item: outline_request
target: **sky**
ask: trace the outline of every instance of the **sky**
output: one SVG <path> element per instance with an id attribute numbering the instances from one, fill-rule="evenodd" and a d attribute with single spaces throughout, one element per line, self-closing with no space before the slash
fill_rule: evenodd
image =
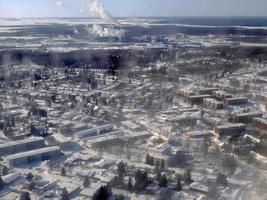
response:
<path id="1" fill-rule="evenodd" d="M 100 0 L 113 17 L 127 17 L 172 16 L 267 16 L 267 0 Z M 91 13 L 82 14 L 80 11 L 81 0 L 66 0 L 65 4 L 62 8 L 56 5 L 56 0 L 0 0 L 0 17 L 16 18 L 17 17 L 92 17 Z"/>

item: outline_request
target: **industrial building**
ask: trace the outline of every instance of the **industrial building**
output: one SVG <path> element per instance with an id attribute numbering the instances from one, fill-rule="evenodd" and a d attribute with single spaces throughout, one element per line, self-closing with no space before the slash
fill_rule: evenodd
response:
<path id="1" fill-rule="evenodd" d="M 45 146 L 44 139 L 40 137 L 31 137 L 33 138 L 29 138 L 21 140 L 9 142 L 2 144 L 0 144 L 0 156 L 15 154 L 21 152 L 27 151 L 44 147 Z"/>
<path id="2" fill-rule="evenodd" d="M 228 123 L 230 124 L 220 125 L 222 126 L 216 126 L 214 129 L 215 133 L 222 136 L 233 135 L 238 135 L 246 130 L 245 124 L 240 123 L 232 124 Z"/>
<path id="3" fill-rule="evenodd" d="M 48 147 L 30 151 L 25 152 L 21 153 L 14 154 L 7 157 L 6 158 L 10 166 L 14 166 L 34 162 L 45 160 L 47 160 L 59 157 L 61 153 L 60 148 L 56 146 L 52 146 L 54 147 Z"/>

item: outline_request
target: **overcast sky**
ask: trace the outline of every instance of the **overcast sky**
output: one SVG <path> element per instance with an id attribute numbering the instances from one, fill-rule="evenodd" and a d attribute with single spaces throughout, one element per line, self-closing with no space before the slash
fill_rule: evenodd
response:
<path id="1" fill-rule="evenodd" d="M 267 0 L 99 0 L 103 2 L 106 8 L 114 17 L 127 16 L 131 17 L 148 16 L 267 16 Z M 66 0 L 65 6 L 59 8 L 56 4 L 56 0 L 0 0 L 0 17 L 91 17 L 90 12 L 85 15 L 80 13 L 80 6 L 81 0 Z"/>

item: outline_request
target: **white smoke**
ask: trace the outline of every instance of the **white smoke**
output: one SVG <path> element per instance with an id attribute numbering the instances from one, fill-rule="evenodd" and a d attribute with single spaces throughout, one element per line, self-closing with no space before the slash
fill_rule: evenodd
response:
<path id="1" fill-rule="evenodd" d="M 62 7 L 64 6 L 64 0 L 57 0 L 56 3 L 57 6 Z"/>
<path id="2" fill-rule="evenodd" d="M 99 37 L 116 37 L 120 39 L 122 38 L 125 33 L 125 31 L 121 29 L 117 29 L 110 27 L 105 27 L 98 25 L 93 25 L 93 27 L 87 30 L 91 33 L 98 36 Z"/>
<path id="3" fill-rule="evenodd" d="M 81 13 L 84 14 L 88 12 L 89 12 L 93 15 L 97 15 L 106 22 L 110 23 L 111 24 L 119 25 L 120 24 L 117 20 L 113 18 L 109 12 L 105 9 L 103 4 L 98 0 L 82 0 L 82 4 L 80 10 Z M 125 31 L 121 29 L 117 29 L 113 27 L 106 27 L 98 25 L 92 25 L 94 26 L 87 31 L 98 36 L 99 37 L 115 37 L 122 38 L 125 32 Z M 64 4 L 65 0 L 57 0 L 57 5 L 62 7 Z"/>
<path id="4" fill-rule="evenodd" d="M 93 15 L 97 15 L 107 22 L 117 24 L 119 24 L 119 22 L 113 18 L 109 12 L 105 9 L 103 4 L 97 0 L 84 0 L 85 4 L 87 4 L 88 7 L 87 7 L 89 10 Z"/>

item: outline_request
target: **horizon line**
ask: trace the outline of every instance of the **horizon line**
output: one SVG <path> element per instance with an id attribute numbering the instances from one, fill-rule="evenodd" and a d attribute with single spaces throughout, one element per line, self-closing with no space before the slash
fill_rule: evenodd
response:
<path id="1" fill-rule="evenodd" d="M 162 18 L 267 18 L 267 16 L 207 16 L 191 16 L 187 15 L 189 16 L 135 16 L 137 17 L 130 16 L 126 16 L 112 17 L 116 19 L 125 18 Z M 74 17 L 67 17 L 61 16 L 63 17 L 56 16 L 54 17 L 0 17 L 0 19 L 97 19 L 102 20 L 101 18 L 97 17 L 84 17 L 80 16 Z"/>

